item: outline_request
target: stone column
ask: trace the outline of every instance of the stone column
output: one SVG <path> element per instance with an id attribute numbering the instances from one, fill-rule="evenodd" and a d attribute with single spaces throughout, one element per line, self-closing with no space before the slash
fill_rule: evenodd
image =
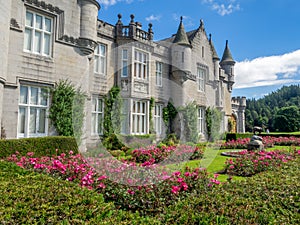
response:
<path id="1" fill-rule="evenodd" d="M 8 55 L 9 47 L 10 22 L 11 18 L 11 0 L 6 0 L 1 2 L 0 11 L 0 22 L 1 20 L 0 27 L 0 33 L 1 31 L 0 40 L 0 50 L 1 48 L 0 55 L 1 62 L 0 69 L 0 123 L 2 127 L 2 116 L 3 102 L 4 84 L 6 80 L 7 76 Z M 1 128 L 0 130 L 0 137 L 1 135 Z"/>

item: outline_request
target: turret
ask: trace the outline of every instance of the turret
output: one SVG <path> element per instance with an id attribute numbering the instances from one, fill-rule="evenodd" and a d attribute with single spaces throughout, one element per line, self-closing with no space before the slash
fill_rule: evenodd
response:
<path id="1" fill-rule="evenodd" d="M 93 53 L 96 46 L 97 28 L 96 30 L 97 23 L 98 11 L 100 10 L 100 6 L 98 2 L 95 0 L 81 0 L 77 1 L 79 2 L 81 8 L 80 23 L 80 36 L 78 40 L 78 43 L 79 47 L 83 54 L 87 55 Z"/>
<path id="2" fill-rule="evenodd" d="M 190 72 L 191 70 L 191 45 L 189 41 L 183 25 L 182 18 L 181 16 L 181 20 L 176 34 L 173 42 L 172 49 L 172 61 L 173 71 L 177 71 L 177 70 L 181 71 Z"/>
<path id="3" fill-rule="evenodd" d="M 228 74 L 230 76 L 234 76 L 234 69 L 235 61 L 234 61 L 230 50 L 228 46 L 228 40 L 226 40 L 226 44 L 225 48 L 220 64 L 222 69 L 224 69 L 226 74 Z"/>

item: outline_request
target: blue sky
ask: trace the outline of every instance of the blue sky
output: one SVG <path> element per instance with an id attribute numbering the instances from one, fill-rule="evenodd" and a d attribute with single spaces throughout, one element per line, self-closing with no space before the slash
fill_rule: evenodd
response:
<path id="1" fill-rule="evenodd" d="M 198 28 L 201 19 L 203 18 L 207 34 L 211 33 L 215 48 L 221 58 L 225 45 L 225 41 L 229 39 L 229 46 L 236 63 L 235 71 L 236 79 L 233 92 L 233 96 L 245 96 L 248 98 L 259 98 L 285 85 L 300 83 L 300 0 L 99 0 L 101 7 L 98 18 L 114 25 L 117 21 L 117 14 L 122 13 L 122 20 L 124 24 L 129 23 L 131 14 L 135 14 L 135 20 L 142 23 L 143 29 L 147 30 L 149 23 L 153 23 L 154 39 L 159 40 L 169 37 L 176 32 L 179 24 L 180 16 L 183 16 L 183 21 L 186 31 L 192 30 Z"/>

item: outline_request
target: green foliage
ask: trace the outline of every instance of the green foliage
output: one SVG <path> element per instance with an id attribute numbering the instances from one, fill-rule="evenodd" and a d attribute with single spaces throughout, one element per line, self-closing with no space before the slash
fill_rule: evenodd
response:
<path id="1" fill-rule="evenodd" d="M 0 161 L 0 218 L 1 224 L 151 224 L 158 223 L 158 220 L 140 216 L 139 214 L 117 209 L 112 202 L 108 203 L 104 202 L 102 195 L 92 191 L 79 187 L 78 184 L 58 179 L 42 174 L 27 171 L 12 163 Z"/>
<path id="2" fill-rule="evenodd" d="M 209 141 L 214 141 L 220 139 L 221 135 L 220 130 L 222 117 L 222 113 L 218 110 L 217 109 L 208 107 L 206 110 L 205 119 L 206 121 L 207 133 Z"/>
<path id="3" fill-rule="evenodd" d="M 121 117 L 122 103 L 122 99 L 120 95 L 120 88 L 117 86 L 113 86 L 109 91 L 107 95 L 104 100 L 105 105 L 104 108 L 104 121 L 103 128 L 104 132 L 102 136 L 107 137 L 114 133 L 117 134 L 121 133 L 120 132 L 121 126 Z"/>
<path id="4" fill-rule="evenodd" d="M 234 140 L 247 138 L 251 138 L 253 135 L 253 133 L 226 133 L 226 142 L 231 141 L 229 140 Z"/>
<path id="5" fill-rule="evenodd" d="M 34 152 L 34 157 L 45 156 L 50 156 L 63 153 L 68 153 L 71 149 L 74 153 L 78 153 L 78 149 L 76 140 L 72 137 L 66 137 L 60 136 L 56 137 L 53 136 L 49 137 L 30 138 L 22 139 L 14 139 L 0 140 L 0 159 L 14 154 L 18 151 L 20 155 L 25 155 L 29 152 Z"/>
<path id="6" fill-rule="evenodd" d="M 287 107 L 283 107 L 278 110 L 276 116 L 275 114 L 274 123 L 274 129 L 277 130 L 285 132 L 289 132 L 298 131 L 300 130 L 300 114 L 299 107 L 295 106 L 289 106 Z"/>
<path id="7" fill-rule="evenodd" d="M 108 151 L 109 150 L 119 150 L 125 147 L 125 145 L 121 142 L 123 141 L 120 141 L 116 134 L 113 133 L 108 136 L 104 138 L 103 139 L 102 143 Z"/>
<path id="8" fill-rule="evenodd" d="M 174 132 L 171 125 L 172 125 L 175 118 L 178 112 L 177 110 L 171 102 L 169 101 L 166 107 L 163 108 L 163 120 L 165 124 L 168 128 L 167 130 L 167 134 Z"/>
<path id="9" fill-rule="evenodd" d="M 292 85 L 290 86 L 285 86 L 278 90 L 257 100 L 255 99 L 247 99 L 247 106 L 245 111 L 245 115 L 246 131 L 251 131 L 254 126 L 259 126 L 265 128 L 267 128 L 271 131 L 279 131 L 281 132 L 285 130 L 292 131 L 299 131 L 300 127 L 294 126 L 291 124 L 286 124 L 284 122 L 294 118 L 294 124 L 299 124 L 300 120 L 299 116 L 295 116 L 299 114 L 300 102 L 300 85 Z M 298 113 L 292 117 L 287 111 L 283 112 L 281 108 L 288 107 L 292 107 L 290 106 L 298 107 Z"/>
<path id="10" fill-rule="evenodd" d="M 198 134 L 197 119 L 198 121 L 197 114 L 197 106 L 196 102 L 191 102 L 187 104 L 186 105 L 186 106 L 179 109 L 180 112 L 182 113 L 184 125 L 184 135 L 187 142 L 191 142 L 196 143 L 198 142 Z"/>
<path id="11" fill-rule="evenodd" d="M 64 136 L 75 136 L 78 141 L 82 134 L 82 128 L 84 116 L 84 111 L 85 97 L 84 93 L 79 89 L 81 88 L 76 89 L 74 85 L 70 81 L 66 80 L 61 80 L 56 83 L 54 87 L 51 91 L 52 97 L 51 106 L 49 112 L 49 117 L 53 123 L 54 126 L 59 135 Z"/>

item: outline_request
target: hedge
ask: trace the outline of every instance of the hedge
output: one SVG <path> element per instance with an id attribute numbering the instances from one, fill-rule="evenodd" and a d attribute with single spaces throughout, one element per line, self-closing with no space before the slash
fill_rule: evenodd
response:
<path id="1" fill-rule="evenodd" d="M 226 136 L 226 142 L 232 140 L 236 140 L 240 138 L 240 139 L 247 138 L 251 138 L 253 135 L 253 133 L 227 133 Z M 282 133 L 262 133 L 258 135 L 260 136 L 264 136 L 277 137 L 300 137 L 300 134 L 296 134 Z"/>
<path id="2" fill-rule="evenodd" d="M 21 155 L 25 155 L 29 152 L 34 152 L 34 157 L 46 156 L 50 156 L 63 153 L 68 153 L 71 149 L 75 154 L 78 153 L 78 148 L 76 140 L 72 137 L 54 136 L 48 137 L 29 138 L 17 139 L 12 139 L 0 140 L 0 158 L 6 157 L 16 153 L 16 150 Z"/>

